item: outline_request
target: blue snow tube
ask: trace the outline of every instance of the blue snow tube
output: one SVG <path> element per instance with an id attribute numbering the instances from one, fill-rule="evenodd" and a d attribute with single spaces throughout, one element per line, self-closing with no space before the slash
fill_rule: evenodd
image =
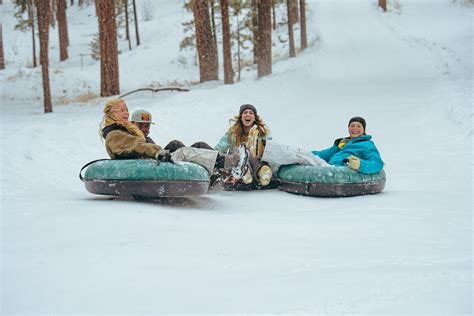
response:
<path id="1" fill-rule="evenodd" d="M 157 164 L 156 160 L 146 159 L 116 160 L 103 159 L 90 162 L 83 166 L 79 174 L 80 179 L 84 182 L 87 190 L 92 193 L 101 195 L 130 196 L 144 198 L 181 197 L 185 197 L 201 195 L 207 193 L 209 185 L 209 175 L 205 168 L 199 165 L 188 162 L 178 162 L 174 163 L 164 162 Z M 82 171 L 86 169 L 83 177 Z"/>
<path id="2" fill-rule="evenodd" d="M 353 170 L 347 167 L 323 166 L 286 165 L 279 168 L 277 178 L 279 183 L 278 188 L 283 191 L 303 195 L 325 197 L 340 197 L 362 195 L 379 193 L 385 188 L 386 176 L 384 171 L 373 174 L 364 174 Z"/>

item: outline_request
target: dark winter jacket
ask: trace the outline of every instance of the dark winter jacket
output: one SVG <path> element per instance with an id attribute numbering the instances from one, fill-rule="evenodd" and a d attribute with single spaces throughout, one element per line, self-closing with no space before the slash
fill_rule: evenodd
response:
<path id="1" fill-rule="evenodd" d="M 152 144 L 156 144 L 151 137 L 147 136 L 145 138 L 145 142 L 148 143 Z"/>
<path id="2" fill-rule="evenodd" d="M 379 152 L 372 140 L 370 135 L 364 135 L 353 139 L 342 139 L 344 138 L 337 139 L 332 147 L 319 151 L 312 151 L 313 154 L 319 156 L 330 164 L 337 166 L 345 166 L 350 155 L 358 157 L 361 161 L 359 172 L 367 174 L 377 173 L 383 169 L 383 163 Z M 343 146 L 339 146 L 342 140 L 348 142 Z"/>

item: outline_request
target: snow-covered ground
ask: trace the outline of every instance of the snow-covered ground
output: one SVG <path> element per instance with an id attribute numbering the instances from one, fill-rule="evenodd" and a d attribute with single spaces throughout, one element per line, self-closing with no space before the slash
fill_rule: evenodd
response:
<path id="1" fill-rule="evenodd" d="M 245 70 L 242 81 L 231 86 L 216 82 L 190 86 L 188 93 L 135 94 L 127 98 L 131 110 L 142 107 L 152 112 L 155 120 L 151 135 L 160 145 L 177 138 L 189 144 L 202 139 L 214 145 L 228 128 L 228 121 L 243 103 L 253 103 L 272 130 L 274 140 L 307 149 L 329 148 L 335 138 L 345 136 L 348 119 L 359 114 L 367 119 L 367 133 L 372 134 L 386 164 L 387 182 L 384 192 L 379 195 L 329 199 L 298 196 L 275 190 L 252 192 L 215 191 L 198 198 L 146 202 L 96 196 L 87 192 L 78 178 L 79 169 L 90 160 L 108 157 L 98 132 L 104 97 L 85 102 L 78 101 L 87 93 L 99 94 L 99 65 L 86 55 L 96 24 L 93 7 L 68 11 L 71 40 L 69 61 L 58 63 L 57 29 L 51 31 L 50 71 L 55 112 L 43 115 L 40 68 L 26 68 L 31 62 L 31 34 L 13 31 L 13 5 L 4 0 L 2 21 L 7 70 L 0 71 L 1 97 L 1 257 L 1 314 L 212 314 L 313 314 L 472 315 L 472 169 L 473 8 L 448 1 L 394 1 L 386 14 L 377 9 L 375 1 L 308 1 L 308 30 L 311 46 L 295 58 L 287 59 L 287 47 L 277 39 L 285 37 L 285 25 L 275 35 L 273 75 L 256 81 L 255 69 Z M 152 84 L 187 83 L 198 81 L 199 76 L 192 51 L 180 52 L 178 46 L 182 36 L 182 22 L 190 18 L 179 1 L 155 1 L 155 19 L 140 24 L 142 45 L 129 52 L 125 41 L 120 41 L 121 92 Z"/>

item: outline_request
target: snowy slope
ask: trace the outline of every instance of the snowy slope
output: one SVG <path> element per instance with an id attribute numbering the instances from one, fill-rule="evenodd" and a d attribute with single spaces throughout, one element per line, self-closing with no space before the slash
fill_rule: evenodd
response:
<path id="1" fill-rule="evenodd" d="M 288 59 L 285 45 L 275 46 L 276 61 L 271 76 L 255 81 L 255 70 L 246 71 L 245 80 L 230 86 L 217 82 L 192 86 L 189 93 L 138 94 L 126 99 L 132 109 L 143 107 L 153 112 L 156 122 L 151 135 L 160 145 L 177 138 L 189 144 L 200 139 L 215 144 L 228 127 L 228 121 L 245 101 L 253 103 L 270 127 L 275 141 L 309 149 L 320 149 L 330 146 L 335 138 L 345 136 L 348 118 L 357 115 L 367 118 L 367 133 L 372 134 L 386 164 L 387 186 L 380 195 L 335 199 L 302 197 L 275 190 L 256 192 L 212 192 L 200 198 L 144 202 L 90 195 L 77 177 L 80 167 L 88 161 L 108 156 L 97 132 L 105 99 L 98 98 L 86 103 L 55 104 L 54 113 L 42 114 L 40 70 L 27 68 L 29 48 L 12 58 L 6 46 L 7 70 L 0 72 L 2 113 L 1 128 L 2 314 L 119 314 L 211 313 L 272 314 L 352 314 L 471 315 L 472 307 L 472 9 L 445 1 L 429 3 L 399 0 L 400 6 L 384 13 L 376 9 L 375 1 L 308 1 L 308 29 L 312 45 L 296 58 Z M 158 1 L 155 19 L 141 24 L 143 46 L 120 55 L 122 92 L 157 82 L 192 82 L 199 79 L 192 52 L 179 52 L 180 22 L 190 16 L 182 11 L 182 2 Z M 90 60 L 81 68 L 79 55 L 61 65 L 54 54 L 56 36 L 51 35 L 51 76 L 54 98 L 66 95 L 70 101 L 87 92 L 98 93 L 98 65 Z M 69 18 L 76 31 L 72 42 L 77 51 L 86 52 L 89 36 L 95 32 L 93 9 L 76 10 Z M 28 47 L 30 36 L 12 31 L 11 4 L 4 5 L 3 28 L 5 45 L 15 40 L 18 46 Z M 185 67 L 178 60 L 188 60 Z"/>

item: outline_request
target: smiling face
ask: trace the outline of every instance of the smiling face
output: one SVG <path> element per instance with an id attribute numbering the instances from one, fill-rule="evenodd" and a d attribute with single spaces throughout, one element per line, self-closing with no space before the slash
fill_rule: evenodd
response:
<path id="1" fill-rule="evenodd" d="M 129 114 L 128 109 L 125 103 L 121 102 L 116 104 L 112 107 L 111 111 L 117 120 L 127 123 L 129 119 Z"/>
<path id="2" fill-rule="evenodd" d="M 255 122 L 255 116 L 254 111 L 250 109 L 247 109 L 243 111 L 241 115 L 241 121 L 244 128 L 251 128 Z"/>
<path id="3" fill-rule="evenodd" d="M 351 139 L 364 135 L 365 131 L 363 126 L 360 122 L 354 121 L 353 123 L 352 121 L 348 127 L 348 129 L 349 135 Z"/>

